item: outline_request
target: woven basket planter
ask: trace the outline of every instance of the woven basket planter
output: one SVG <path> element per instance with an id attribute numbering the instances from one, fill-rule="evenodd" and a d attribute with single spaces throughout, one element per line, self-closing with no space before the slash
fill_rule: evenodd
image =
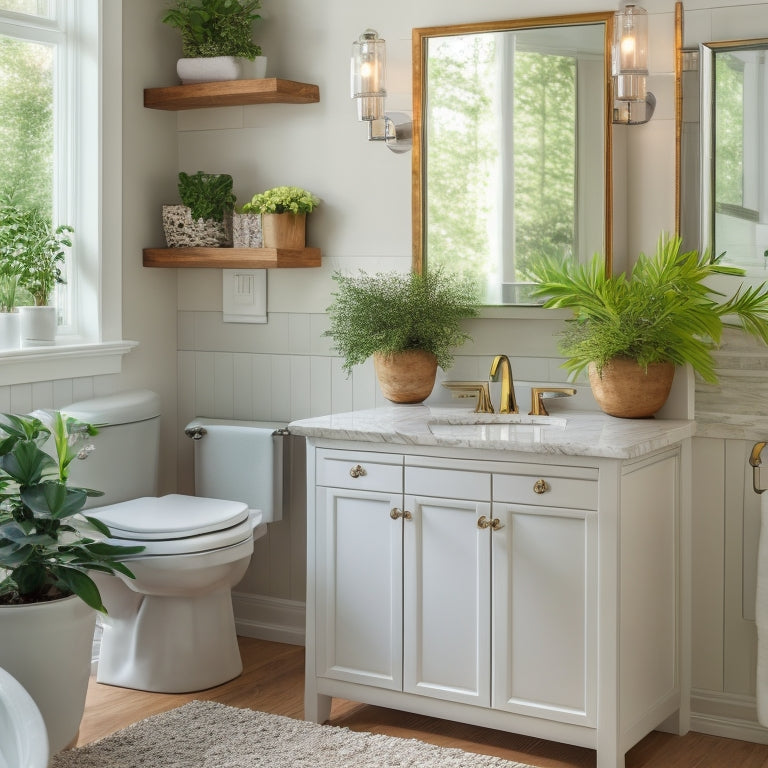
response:
<path id="1" fill-rule="evenodd" d="M 251 213 L 239 213 L 235 212 L 233 216 L 233 243 L 235 248 L 259 248 L 263 247 L 262 225 L 262 219 L 261 214 Z"/>
<path id="2" fill-rule="evenodd" d="M 167 247 L 232 247 L 232 213 L 225 214 L 221 222 L 210 219 L 193 219 L 189 207 L 182 205 L 163 205 L 162 215 L 164 231 Z"/>

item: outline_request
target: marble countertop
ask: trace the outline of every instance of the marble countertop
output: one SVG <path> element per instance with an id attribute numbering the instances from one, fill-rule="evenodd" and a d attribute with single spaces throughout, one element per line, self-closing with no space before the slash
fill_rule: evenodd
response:
<path id="1" fill-rule="evenodd" d="M 678 443 L 694 435 L 696 426 L 693 420 L 621 419 L 592 411 L 562 411 L 549 417 L 507 416 L 500 414 L 479 414 L 465 408 L 394 404 L 387 407 L 343 413 L 294 421 L 289 426 L 291 433 L 308 437 L 402 445 L 435 446 L 523 452 L 539 454 L 589 456 L 624 459 L 635 458 Z"/>

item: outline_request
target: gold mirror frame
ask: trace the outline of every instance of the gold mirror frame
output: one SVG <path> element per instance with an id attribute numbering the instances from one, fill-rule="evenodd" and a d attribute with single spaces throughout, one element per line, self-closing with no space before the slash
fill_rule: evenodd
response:
<path id="1" fill-rule="evenodd" d="M 604 156 L 605 179 L 604 198 L 604 246 L 606 271 L 610 275 L 612 268 L 613 232 L 612 201 L 613 196 L 612 161 L 612 127 L 613 99 L 611 75 L 611 48 L 615 12 L 611 11 L 466 24 L 418 28 L 412 29 L 413 115 L 412 193 L 412 269 L 420 274 L 424 267 L 424 158 L 423 154 L 424 138 L 423 112 L 426 41 L 430 38 L 436 37 L 543 27 L 569 26 L 599 23 L 605 23 L 604 91 L 605 125 Z"/>

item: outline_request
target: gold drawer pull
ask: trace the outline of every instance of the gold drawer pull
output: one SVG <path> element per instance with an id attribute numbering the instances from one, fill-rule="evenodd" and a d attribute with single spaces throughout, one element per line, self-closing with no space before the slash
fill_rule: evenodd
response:
<path id="1" fill-rule="evenodd" d="M 356 478 L 367 475 L 367 471 L 359 463 L 350 469 L 349 473 L 352 478 Z"/>
<path id="2" fill-rule="evenodd" d="M 405 520 L 412 520 L 412 514 L 408 510 L 403 511 L 397 508 L 393 508 L 390 512 L 390 516 L 393 520 L 397 520 L 401 518 Z"/>
<path id="3" fill-rule="evenodd" d="M 550 488 L 549 484 L 543 479 L 538 479 L 533 486 L 533 491 L 537 494 L 542 494 L 548 491 Z"/>
<path id="4" fill-rule="evenodd" d="M 481 529 L 486 529 L 492 526 L 492 521 L 488 519 L 484 514 L 477 520 L 477 527 Z"/>

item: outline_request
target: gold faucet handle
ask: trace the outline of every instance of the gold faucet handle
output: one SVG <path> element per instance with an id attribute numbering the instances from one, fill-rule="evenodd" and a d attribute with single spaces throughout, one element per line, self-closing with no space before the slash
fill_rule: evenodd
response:
<path id="1" fill-rule="evenodd" d="M 578 392 L 574 387 L 533 387 L 531 390 L 531 410 L 528 415 L 549 415 L 543 401 L 546 398 L 573 396 Z"/>
<path id="2" fill-rule="evenodd" d="M 490 397 L 490 391 L 488 382 L 472 381 L 446 381 L 441 384 L 446 388 L 451 391 L 453 397 L 458 398 L 465 398 L 476 397 L 476 402 L 475 412 L 482 413 L 493 413 L 494 411 Z"/>

